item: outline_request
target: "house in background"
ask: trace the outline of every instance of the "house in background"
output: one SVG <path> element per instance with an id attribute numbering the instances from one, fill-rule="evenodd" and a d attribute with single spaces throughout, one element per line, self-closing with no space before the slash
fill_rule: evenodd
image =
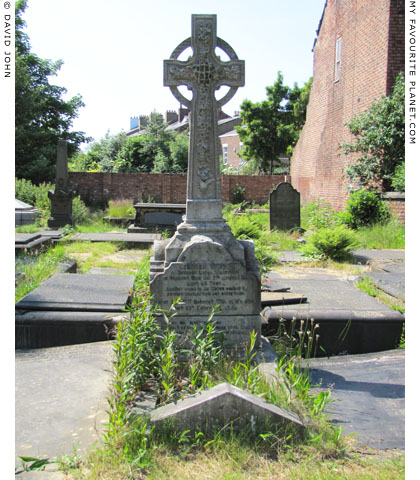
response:
<path id="1" fill-rule="evenodd" d="M 237 111 L 233 117 L 231 117 L 220 109 L 218 111 L 218 129 L 219 139 L 218 152 L 220 156 L 223 156 L 224 165 L 239 166 L 239 158 L 233 150 L 234 149 L 229 149 L 229 156 L 227 156 L 226 149 L 222 145 L 222 138 L 230 132 L 237 134 L 233 127 L 241 124 L 241 120 Z M 188 129 L 189 125 L 189 111 L 187 108 L 180 107 L 178 113 L 174 111 L 166 111 L 165 116 L 161 115 L 162 121 L 169 124 L 168 125 L 165 130 L 178 131 L 183 131 Z M 126 136 L 129 137 L 141 135 L 143 130 L 148 124 L 150 120 L 150 115 L 140 115 L 137 117 L 130 117 L 130 129 Z M 239 136 L 237 141 L 239 142 Z"/>
<path id="2" fill-rule="evenodd" d="M 314 47 L 313 80 L 305 124 L 291 160 L 291 177 L 293 186 L 300 192 L 303 204 L 322 199 L 327 201 L 336 209 L 344 209 L 348 196 L 349 181 L 345 174 L 345 170 L 352 158 L 341 153 L 338 144 L 351 139 L 350 133 L 345 124 L 353 117 L 368 109 L 372 102 L 382 96 L 391 94 L 397 75 L 404 70 L 404 48 L 405 12 L 404 0 L 327 0 L 318 29 Z"/>

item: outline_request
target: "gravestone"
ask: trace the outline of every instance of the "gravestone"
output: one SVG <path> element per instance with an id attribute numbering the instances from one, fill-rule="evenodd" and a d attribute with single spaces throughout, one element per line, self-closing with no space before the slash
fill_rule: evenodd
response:
<path id="1" fill-rule="evenodd" d="M 276 229 L 282 231 L 300 227 L 300 193 L 292 187 L 291 183 L 281 182 L 270 194 L 269 202 L 270 206 L 270 230 Z"/>
<path id="2" fill-rule="evenodd" d="M 266 401 L 255 395 L 227 383 L 222 383 L 210 389 L 182 399 L 152 411 L 150 416 L 151 424 L 158 430 L 163 430 L 167 423 L 181 431 L 189 430 L 193 432 L 200 432 L 209 433 L 222 430 L 230 424 L 235 432 L 242 432 L 247 429 L 248 434 L 254 437 L 259 434 L 266 433 L 268 428 L 271 432 L 274 426 L 284 427 L 291 424 L 295 425 L 299 430 L 303 430 L 304 426 L 298 415 Z"/>
<path id="3" fill-rule="evenodd" d="M 73 226 L 74 222 L 72 215 L 72 201 L 76 194 L 73 190 L 69 188 L 68 179 L 67 141 L 59 139 L 57 149 L 56 175 L 55 190 L 47 192 L 51 202 L 51 216 L 48 220 L 48 227 L 52 228 L 63 227 L 68 224 Z"/>
<path id="4" fill-rule="evenodd" d="M 217 327 L 225 336 L 225 349 L 231 350 L 249 342 L 251 330 L 257 331 L 257 344 L 260 340 L 261 319 L 259 315 L 261 304 L 259 263 L 256 258 L 252 241 L 237 241 L 222 216 L 222 202 L 218 152 L 217 109 L 230 100 L 238 88 L 244 85 L 244 63 L 227 43 L 216 36 L 216 15 L 192 15 L 192 36 L 181 43 L 164 63 L 164 85 L 169 86 L 175 97 L 191 110 L 191 127 L 188 166 L 186 215 L 173 237 L 167 241 L 155 241 L 150 273 L 150 286 L 154 302 L 164 309 L 169 308 L 174 300 L 180 297 L 181 301 L 176 306 L 177 315 L 172 318 L 170 326 L 182 340 L 193 326 L 205 324 L 214 306 L 219 306 L 214 317 Z M 223 85 L 229 86 L 230 90 L 218 101 L 215 97 L 215 91 Z M 192 100 L 185 98 L 177 88 L 185 84 L 192 93 Z M 177 60 L 181 53 L 191 46 L 193 55 L 186 61 Z M 215 52 L 217 46 L 229 56 L 229 61 L 221 61 Z"/>

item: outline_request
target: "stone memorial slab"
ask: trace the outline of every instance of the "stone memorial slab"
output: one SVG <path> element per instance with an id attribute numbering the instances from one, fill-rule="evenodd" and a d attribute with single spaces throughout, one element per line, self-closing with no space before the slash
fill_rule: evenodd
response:
<path id="1" fill-rule="evenodd" d="M 123 310 L 127 303 L 134 280 L 134 276 L 124 275 L 109 275 L 55 274 L 17 303 L 16 308 L 22 310 L 80 311 L 105 311 L 114 312 Z"/>
<path id="2" fill-rule="evenodd" d="M 38 209 L 20 200 L 15 199 L 15 226 L 33 224 L 35 221 L 38 213 Z"/>
<path id="3" fill-rule="evenodd" d="M 32 234 L 28 233 L 15 233 L 15 244 L 24 245 L 25 245 L 34 241 L 35 240 L 40 239 L 41 237 L 40 233 L 36 233 Z"/>
<path id="4" fill-rule="evenodd" d="M 270 194 L 269 202 L 270 210 L 270 230 L 276 229 L 282 231 L 289 230 L 300 227 L 300 193 L 292 187 L 291 183 L 281 182 Z"/>
<path id="5" fill-rule="evenodd" d="M 178 296 L 182 300 L 176 305 L 177 314 L 172 320 L 170 325 L 178 334 L 179 339 L 185 338 L 185 334 L 193 325 L 205 323 L 214 306 L 218 306 L 214 319 L 218 327 L 225 335 L 225 349 L 230 350 L 248 343 L 251 331 L 255 329 L 260 339 L 260 273 L 252 242 L 236 240 L 222 216 L 222 205 L 219 161 L 218 157 L 217 110 L 231 98 L 239 87 L 244 85 L 244 63 L 227 43 L 216 35 L 216 15 L 192 15 L 192 36 L 181 43 L 164 63 L 164 84 L 169 87 L 176 98 L 191 110 L 191 127 L 188 166 L 186 215 L 184 221 L 178 225 L 176 233 L 170 240 L 155 242 L 150 272 L 150 285 L 154 302 L 163 309 L 168 308 Z M 216 101 L 215 92 L 222 84 L 231 87 L 222 99 Z M 192 100 L 185 98 L 177 88 L 185 84 L 192 93 Z M 193 55 L 186 61 L 181 61 L 177 58 L 191 46 Z M 229 61 L 221 61 L 215 52 L 216 46 L 228 55 Z"/>
<path id="6" fill-rule="evenodd" d="M 168 405 L 158 408 L 151 413 L 151 422 L 158 430 L 165 427 L 165 421 L 180 431 L 190 430 L 194 432 L 198 431 L 208 433 L 219 431 L 228 425 L 232 424 L 234 430 L 239 431 L 249 429 L 252 436 L 266 431 L 267 427 L 272 429 L 274 424 L 282 428 L 292 424 L 302 430 L 304 427 L 299 417 L 295 414 L 287 410 L 263 400 L 259 397 L 227 383 L 222 383 L 209 390 L 190 396 Z"/>

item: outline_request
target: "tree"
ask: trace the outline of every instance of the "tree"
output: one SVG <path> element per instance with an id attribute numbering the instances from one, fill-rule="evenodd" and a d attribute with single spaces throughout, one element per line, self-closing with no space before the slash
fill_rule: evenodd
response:
<path id="1" fill-rule="evenodd" d="M 113 171 L 118 154 L 127 141 L 126 133 L 122 132 L 111 136 L 109 129 L 104 138 L 94 142 L 89 147 L 88 153 L 81 153 L 81 152 L 71 159 L 69 166 L 70 171 L 94 171 L 109 172 Z"/>
<path id="2" fill-rule="evenodd" d="M 346 124 L 355 139 L 351 142 L 345 142 L 339 145 L 345 155 L 356 153 L 360 154 L 348 167 L 346 173 L 350 180 L 356 184 L 372 189 L 379 187 L 386 191 L 391 190 L 394 174 L 400 174 L 401 168 L 397 169 L 398 166 L 403 164 L 405 159 L 405 116 L 404 99 L 405 93 L 404 78 L 401 73 L 397 78 L 391 97 L 383 96 L 372 104 L 366 112 L 354 117 Z"/>
<path id="3" fill-rule="evenodd" d="M 273 172 L 274 163 L 279 161 L 282 155 L 291 155 L 306 118 L 306 108 L 309 98 L 311 78 L 302 89 L 295 84 L 293 89 L 283 84 L 283 76 L 279 71 L 277 78 L 273 85 L 266 88 L 267 94 L 267 100 L 255 103 L 245 99 L 241 106 L 241 115 L 242 125 L 235 127 L 244 146 L 239 155 L 249 162 L 254 162 L 258 171 L 266 173 Z"/>
<path id="4" fill-rule="evenodd" d="M 63 87 L 49 84 L 49 77 L 56 75 L 63 63 L 61 60 L 55 61 L 41 59 L 30 51 L 29 37 L 22 31 L 26 24 L 22 17 L 27 5 L 27 0 L 18 0 L 15 5 L 16 44 L 15 53 L 16 80 L 15 85 L 15 151 L 16 155 L 15 170 L 17 177 L 29 179 L 36 183 L 53 180 L 55 176 L 55 170 L 57 143 L 60 138 L 68 141 L 68 152 L 70 156 L 76 152 L 80 144 L 91 140 L 82 132 L 71 132 L 73 119 L 77 117 L 79 109 L 84 106 L 81 96 L 77 95 L 66 101 L 61 97 L 68 91 Z"/>

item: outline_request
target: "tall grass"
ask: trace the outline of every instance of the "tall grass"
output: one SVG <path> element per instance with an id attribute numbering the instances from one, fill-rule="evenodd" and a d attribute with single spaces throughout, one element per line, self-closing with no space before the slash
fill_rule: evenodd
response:
<path id="1" fill-rule="evenodd" d="M 119 200 L 110 200 L 107 212 L 107 215 L 111 217 L 131 217 L 135 216 L 135 209 L 133 203 L 130 199 L 123 199 Z"/>
<path id="2" fill-rule="evenodd" d="M 368 249 L 405 249 L 405 227 L 397 219 L 393 218 L 385 225 L 379 224 L 368 227 L 362 227 L 357 230 L 357 235 L 360 246 L 359 248 Z"/>
<path id="3" fill-rule="evenodd" d="M 15 302 L 17 302 L 51 276 L 55 272 L 58 265 L 65 257 L 65 251 L 63 245 L 57 245 L 47 249 L 44 253 L 40 253 L 36 250 L 33 252 L 27 252 L 17 257 L 16 264 L 17 279 L 15 291 Z"/>

